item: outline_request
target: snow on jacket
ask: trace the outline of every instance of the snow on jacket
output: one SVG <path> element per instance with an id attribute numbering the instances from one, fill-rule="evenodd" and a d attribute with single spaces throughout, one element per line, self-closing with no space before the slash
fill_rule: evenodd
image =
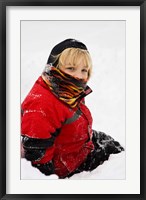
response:
<path id="1" fill-rule="evenodd" d="M 42 158 L 38 160 L 32 161 L 33 164 L 44 164 L 52 160 L 53 161 L 55 174 L 59 176 L 65 176 L 72 172 L 84 162 L 87 156 L 91 151 L 94 147 L 91 139 L 92 137 L 92 119 L 90 111 L 82 101 L 79 103 L 78 107 L 72 109 L 66 104 L 57 98 L 50 90 L 40 76 L 29 93 L 22 104 L 22 109 L 21 132 L 22 136 L 26 136 L 30 138 L 41 139 L 54 139 L 51 145 L 52 146 L 48 146 Z M 73 120 L 75 115 L 77 119 Z"/>

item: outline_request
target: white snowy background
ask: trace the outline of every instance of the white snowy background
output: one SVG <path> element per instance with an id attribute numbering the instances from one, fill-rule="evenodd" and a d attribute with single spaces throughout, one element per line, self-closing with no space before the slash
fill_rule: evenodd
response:
<path id="1" fill-rule="evenodd" d="M 122 146 L 126 148 L 125 133 L 125 49 L 125 21 L 21 21 L 21 102 L 22 102 L 38 77 L 42 72 L 46 63 L 51 50 L 56 44 L 68 38 L 74 38 L 79 40 L 86 44 L 91 55 L 93 63 L 93 72 L 88 84 L 92 89 L 93 91 L 90 95 L 86 97 L 86 104 L 89 108 L 92 114 L 93 120 L 93 129 L 104 132 L 112 136 L 115 140 L 119 141 Z M 115 180 L 125 179 L 126 173 L 126 166 L 125 159 L 126 149 L 124 152 L 110 156 L 109 160 L 104 162 L 104 163 L 91 172 L 84 172 L 74 175 L 69 179 L 92 179 Z M 32 167 L 30 163 L 24 159 L 21 159 L 21 179 L 58 179 L 57 175 L 46 176 L 42 174 L 36 169 Z"/>

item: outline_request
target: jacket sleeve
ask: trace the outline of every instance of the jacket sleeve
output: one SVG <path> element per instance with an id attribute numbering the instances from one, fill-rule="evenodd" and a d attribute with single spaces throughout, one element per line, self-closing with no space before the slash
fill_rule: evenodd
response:
<path id="1" fill-rule="evenodd" d="M 61 126 L 65 120 L 65 113 L 64 113 L 62 108 L 54 102 L 53 101 L 47 102 L 43 99 L 43 100 L 40 99 L 37 101 L 24 102 L 22 105 L 22 111 L 21 130 L 21 134 L 23 138 L 22 143 L 23 147 L 25 151 L 25 157 L 29 160 L 44 163 L 49 162 L 47 161 L 52 160 L 54 151 L 54 145 L 55 137 L 59 134 Z"/>
<path id="2" fill-rule="evenodd" d="M 56 131 L 56 129 L 59 129 L 62 125 L 66 118 L 65 115 L 62 110 L 58 107 L 58 110 L 57 107 L 54 105 L 52 105 L 48 103 L 48 106 L 40 104 L 38 103 L 40 102 L 36 102 L 36 107 L 33 102 L 33 106 L 23 106 L 22 104 L 22 109 L 21 128 L 21 132 L 22 136 L 27 136 L 31 138 L 35 138 L 46 139 L 50 138 Z"/>

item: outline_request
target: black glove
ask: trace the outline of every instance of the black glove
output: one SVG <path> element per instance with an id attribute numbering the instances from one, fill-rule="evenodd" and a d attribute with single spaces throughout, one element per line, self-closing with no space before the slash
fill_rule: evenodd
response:
<path id="1" fill-rule="evenodd" d="M 48 175 L 54 174 L 54 166 L 53 161 L 50 161 L 44 164 L 33 164 L 32 162 L 32 166 L 38 168 L 43 174 Z"/>
<path id="2" fill-rule="evenodd" d="M 52 146 L 54 142 L 54 137 L 52 137 L 48 139 L 42 139 L 30 138 L 25 136 L 22 140 L 22 144 L 24 149 L 25 158 L 30 161 L 37 161 L 41 159 L 44 155 L 46 151 L 47 148 Z"/>

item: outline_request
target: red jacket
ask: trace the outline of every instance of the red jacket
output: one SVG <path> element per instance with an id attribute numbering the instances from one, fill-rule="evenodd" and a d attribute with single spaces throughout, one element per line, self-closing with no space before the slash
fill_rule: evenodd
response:
<path id="1" fill-rule="evenodd" d="M 79 104 L 79 108 L 81 112 L 78 118 L 74 121 L 70 120 L 75 114 L 78 108 L 71 108 L 66 104 L 58 99 L 50 90 L 44 82 L 40 76 L 29 93 L 22 104 L 22 108 L 23 112 L 22 117 L 21 132 L 22 136 L 27 136 L 30 138 L 43 139 L 47 139 L 53 137 L 55 132 L 59 129 L 59 134 L 55 138 L 54 144 L 46 149 L 45 155 L 38 161 L 32 162 L 35 164 L 42 164 L 46 163 L 52 159 L 54 164 L 55 169 L 55 173 L 59 176 L 64 176 L 73 171 L 82 163 L 83 163 L 87 156 L 94 147 L 91 139 L 92 135 L 92 118 L 89 110 L 84 104 L 82 100 Z"/>

